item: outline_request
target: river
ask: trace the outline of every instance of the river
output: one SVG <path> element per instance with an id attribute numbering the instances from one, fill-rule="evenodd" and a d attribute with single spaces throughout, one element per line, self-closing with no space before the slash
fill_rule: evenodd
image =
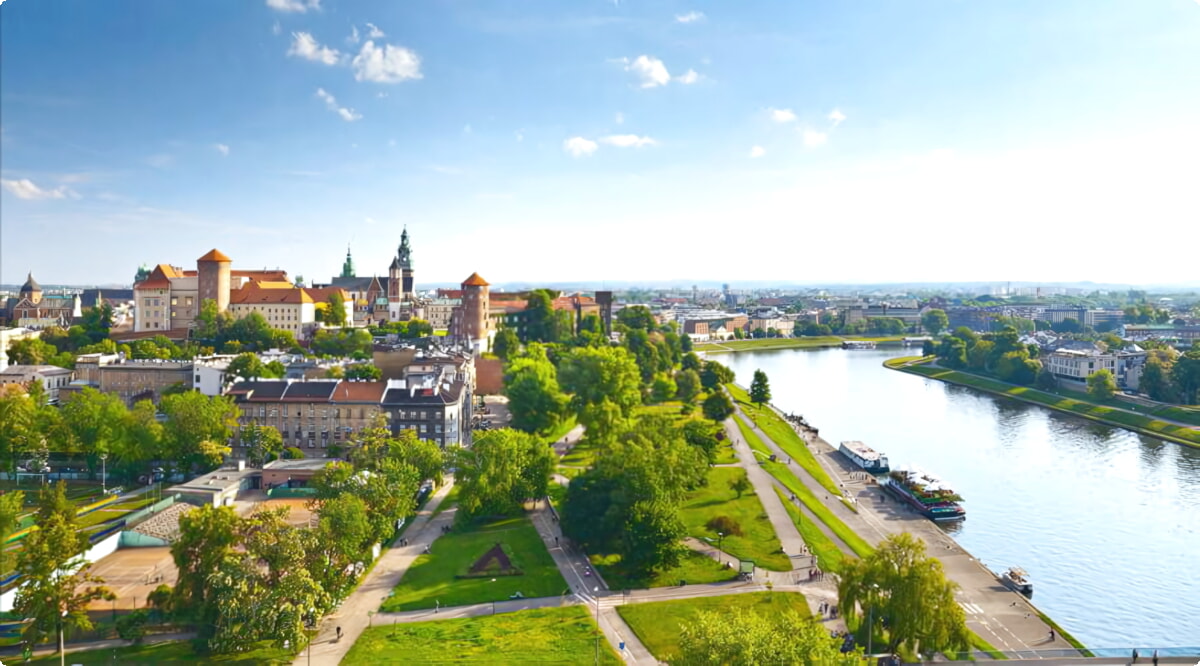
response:
<path id="1" fill-rule="evenodd" d="M 892 349 L 845 351 L 838 349 L 743 352 L 711 356 L 736 371 L 738 383 L 748 387 L 756 368 L 767 373 L 775 406 L 805 416 L 831 444 L 855 438 L 887 454 L 892 465 L 915 464 L 943 478 L 964 496 L 968 519 L 950 528 L 956 541 L 996 572 L 1013 565 L 1023 567 L 1035 581 L 1035 604 L 1088 647 L 1200 646 L 1200 450 L 1165 442 L 1011 400 L 882 367 L 884 359 L 912 355 L 914 350 Z"/>

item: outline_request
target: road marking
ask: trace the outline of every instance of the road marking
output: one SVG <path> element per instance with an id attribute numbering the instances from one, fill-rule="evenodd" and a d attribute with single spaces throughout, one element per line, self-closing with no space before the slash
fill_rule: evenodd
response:
<path id="1" fill-rule="evenodd" d="M 979 615 L 983 615 L 984 613 L 983 609 L 978 605 L 973 603 L 959 602 L 959 604 L 968 614 Z"/>

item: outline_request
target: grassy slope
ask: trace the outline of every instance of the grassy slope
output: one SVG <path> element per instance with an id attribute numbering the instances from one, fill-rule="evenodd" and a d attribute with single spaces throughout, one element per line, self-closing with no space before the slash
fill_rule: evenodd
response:
<path id="1" fill-rule="evenodd" d="M 774 476 L 835 534 L 845 543 L 860 557 L 864 557 L 874 551 L 873 547 L 855 533 L 827 507 L 782 463 L 765 463 L 764 468 Z"/>
<path id="2" fill-rule="evenodd" d="M 173 664 L 185 663 L 190 664 L 208 663 L 225 664 L 242 664 L 260 666 L 270 666 L 292 664 L 294 654 L 284 650 L 264 647 L 250 652 L 230 655 L 197 655 L 187 641 L 111 649 L 71 652 L 66 655 L 66 663 L 87 666 L 107 666 L 114 663 L 126 665 Z M 55 665 L 60 664 L 60 658 L 56 655 L 34 658 L 28 664 Z M 27 663 L 17 658 L 13 663 Z"/>
<path id="3" fill-rule="evenodd" d="M 803 595 L 796 593 L 774 592 L 749 593 L 652 603 L 643 603 L 617 606 L 618 612 L 648 649 L 660 660 L 670 659 L 678 649 L 682 626 L 695 618 L 701 610 L 727 613 L 736 607 L 768 615 L 774 615 L 787 610 L 793 610 L 808 618 L 811 612 Z"/>
<path id="4" fill-rule="evenodd" d="M 707 485 L 690 493 L 682 505 L 680 513 L 690 535 L 698 539 L 711 538 L 716 542 L 718 536 L 705 526 L 708 521 L 717 516 L 728 516 L 739 524 L 744 534 L 740 536 L 727 535 L 720 541 L 723 551 L 744 560 L 753 560 L 757 566 L 775 571 L 791 571 L 790 559 L 780 551 L 782 546 L 757 496 L 752 489 L 739 497 L 728 485 L 733 479 L 746 477 L 745 469 L 734 468 L 710 468 Z"/>
<path id="5" fill-rule="evenodd" d="M 761 430 L 798 464 L 831 493 L 841 495 L 838 487 L 821 466 L 794 428 L 769 407 L 760 408 L 751 402 L 747 393 L 736 385 L 728 384 L 728 389 L 743 411 Z"/>
<path id="6" fill-rule="evenodd" d="M 530 598 L 560 595 L 567 586 L 537 532 L 526 517 L 507 519 L 464 531 L 460 528 L 434 542 L 431 553 L 419 556 L 382 607 L 382 611 L 404 611 L 445 606 L 453 606 L 506 600 L 517 591 Z M 488 578 L 457 578 L 498 542 L 504 544 L 515 566 L 524 571 L 523 575 Z"/>
<path id="7" fill-rule="evenodd" d="M 768 338 L 748 340 L 738 340 L 716 343 L 701 343 L 696 345 L 696 351 L 709 352 L 721 352 L 730 351 L 811 348 L 836 347 L 846 340 L 869 340 L 879 342 L 900 342 L 904 336 L 865 337 L 859 336 L 813 336 L 794 338 Z"/>
<path id="8" fill-rule="evenodd" d="M 722 582 L 734 579 L 737 573 L 735 569 L 726 568 L 712 558 L 692 550 L 685 550 L 682 555 L 679 566 L 657 573 L 649 579 L 630 577 L 620 570 L 620 555 L 591 555 L 590 559 L 611 589 L 638 589 L 677 586 L 681 580 L 693 584 Z"/>
<path id="9" fill-rule="evenodd" d="M 599 631 L 586 608 L 575 607 L 538 609 L 498 615 L 377 627 L 364 632 L 341 663 L 348 666 L 396 663 L 422 664 L 451 662 L 456 663 L 517 664 L 535 663 L 593 664 Z M 600 664 L 620 664 L 620 660 L 605 640 L 599 639 Z"/>
<path id="10" fill-rule="evenodd" d="M 776 492 L 779 496 L 792 520 L 796 524 L 803 539 L 811 552 L 817 556 L 819 565 L 823 570 L 835 573 L 840 573 L 847 556 L 835 543 L 810 520 L 804 520 L 800 509 L 790 502 L 787 496 L 776 487 Z"/>

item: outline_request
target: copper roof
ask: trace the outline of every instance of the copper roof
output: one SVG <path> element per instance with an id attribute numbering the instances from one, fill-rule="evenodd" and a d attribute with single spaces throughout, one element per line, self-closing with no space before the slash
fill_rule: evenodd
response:
<path id="1" fill-rule="evenodd" d="M 462 286 L 489 286 L 489 283 L 484 280 L 477 272 L 473 272 L 471 276 L 466 279 L 462 284 Z"/>
<path id="2" fill-rule="evenodd" d="M 230 263 L 232 260 L 226 255 L 214 248 L 197 260 L 199 262 L 219 262 Z"/>

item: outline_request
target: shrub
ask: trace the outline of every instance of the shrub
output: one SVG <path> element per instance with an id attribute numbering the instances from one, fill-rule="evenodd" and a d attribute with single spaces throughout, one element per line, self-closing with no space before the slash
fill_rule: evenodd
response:
<path id="1" fill-rule="evenodd" d="M 722 515 L 723 516 L 717 516 L 708 521 L 706 526 L 710 531 L 728 536 L 732 535 L 739 536 L 744 534 L 738 522 L 730 517 Z"/>
<path id="2" fill-rule="evenodd" d="M 149 615 L 148 611 L 144 609 L 138 609 L 117 619 L 116 626 L 118 634 L 122 639 L 129 641 L 135 644 L 141 643 L 146 634 L 146 624 L 148 623 Z"/>

